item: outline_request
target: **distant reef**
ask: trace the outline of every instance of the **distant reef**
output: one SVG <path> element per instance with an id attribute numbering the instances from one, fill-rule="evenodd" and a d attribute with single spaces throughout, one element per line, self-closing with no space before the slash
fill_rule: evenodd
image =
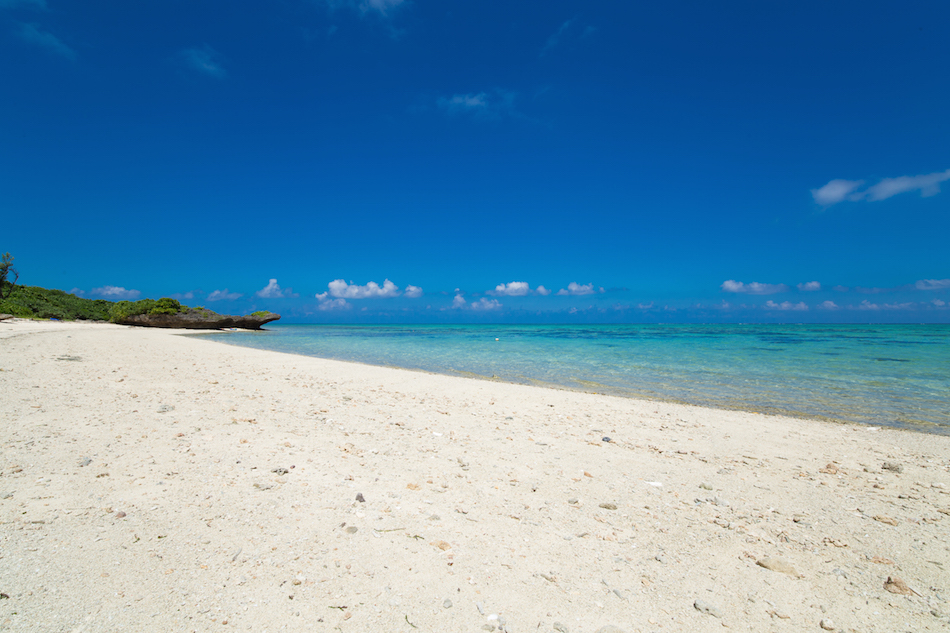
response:
<path id="1" fill-rule="evenodd" d="M 151 327 L 193 329 L 215 329 L 236 328 L 258 330 L 265 324 L 279 319 L 281 315 L 270 312 L 258 312 L 245 316 L 222 315 L 208 310 L 183 307 L 180 311 L 174 314 L 157 314 L 147 313 L 128 316 L 116 321 L 120 324 Z"/>
<path id="2" fill-rule="evenodd" d="M 0 300 L 0 312 L 23 318 L 101 321 L 137 326 L 192 329 L 222 329 L 226 328 L 259 329 L 265 324 L 279 319 L 280 315 L 267 311 L 256 312 L 245 316 L 222 315 L 201 307 L 190 308 L 171 298 L 149 299 L 115 302 L 99 299 L 87 299 L 59 290 L 37 287 L 6 284 L 4 298 Z"/>

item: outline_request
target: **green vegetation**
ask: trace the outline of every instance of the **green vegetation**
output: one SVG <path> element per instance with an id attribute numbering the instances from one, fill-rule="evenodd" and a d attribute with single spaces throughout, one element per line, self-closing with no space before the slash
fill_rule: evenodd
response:
<path id="1" fill-rule="evenodd" d="M 261 310 L 262 311 L 257 311 L 253 312 L 250 316 L 261 318 L 269 314 L 270 314 L 270 312 Z"/>
<path id="2" fill-rule="evenodd" d="M 154 314 L 152 315 L 164 314 L 173 315 L 187 309 L 182 307 L 178 301 L 166 297 L 158 300 L 146 299 L 133 302 L 129 301 L 120 301 L 113 304 L 110 311 L 110 320 L 117 322 L 133 316 L 145 314 Z"/>
<path id="3" fill-rule="evenodd" d="M 58 290 L 27 286 L 17 286 L 12 288 L 9 295 L 0 300 L 0 313 L 8 313 L 17 317 L 71 320 L 96 320 L 103 321 L 110 320 L 110 310 L 113 305 L 111 301 L 86 299 Z"/>
<path id="4" fill-rule="evenodd" d="M 130 316 L 142 314 L 176 314 L 187 309 L 174 299 L 164 298 L 158 300 L 146 299 L 134 302 L 126 301 L 113 302 L 101 299 L 87 299 L 60 290 L 29 286 L 18 286 L 4 280 L 3 295 L 0 299 L 0 313 L 11 314 L 16 317 L 48 319 L 110 321 L 117 322 Z"/>
<path id="5" fill-rule="evenodd" d="M 163 298 L 158 300 L 146 299 L 134 302 L 128 301 L 113 302 L 100 299 L 87 299 L 59 290 L 28 286 L 17 286 L 12 288 L 10 294 L 0 301 L 0 313 L 7 313 L 17 317 L 46 319 L 111 321 L 117 322 L 129 317 L 142 314 L 164 314 L 173 315 L 188 309 L 172 298 Z"/>
<path id="6" fill-rule="evenodd" d="M 7 252 L 0 260 L 0 312 L 22 318 L 107 321 L 120 322 L 137 315 L 173 315 L 181 313 L 198 312 L 204 320 L 218 318 L 216 313 L 201 306 L 191 309 L 172 298 L 148 299 L 114 302 L 102 299 L 88 299 L 56 289 L 17 285 L 18 273 L 12 266 L 13 257 Z M 268 315 L 267 311 L 259 311 L 252 314 L 257 317 Z"/>
<path id="7" fill-rule="evenodd" d="M 15 285 L 18 278 L 18 272 L 11 266 L 14 259 L 8 251 L 0 259 L 0 300 L 10 295 Z M 11 274 L 13 277 L 13 281 L 8 280 Z"/>

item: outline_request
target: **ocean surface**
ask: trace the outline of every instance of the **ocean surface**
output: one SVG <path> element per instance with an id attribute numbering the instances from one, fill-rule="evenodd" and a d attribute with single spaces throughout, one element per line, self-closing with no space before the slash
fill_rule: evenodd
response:
<path id="1" fill-rule="evenodd" d="M 378 365 L 632 397 L 664 400 L 721 408 L 819 418 L 876 425 L 914 428 L 931 433 L 950 434 L 950 325 L 499 325 L 272 325 L 260 332 L 228 332 L 202 335 L 228 344 Z"/>

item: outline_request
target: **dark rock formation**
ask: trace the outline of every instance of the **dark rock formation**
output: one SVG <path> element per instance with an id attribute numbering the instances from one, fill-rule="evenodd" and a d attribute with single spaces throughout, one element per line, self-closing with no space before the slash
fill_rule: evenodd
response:
<path id="1" fill-rule="evenodd" d="M 221 315 L 208 310 L 187 308 L 176 314 L 144 314 L 132 316 L 118 321 L 119 324 L 151 327 L 191 329 L 216 329 L 235 328 L 259 330 L 263 324 L 280 319 L 280 315 L 272 312 L 259 312 L 244 316 Z"/>

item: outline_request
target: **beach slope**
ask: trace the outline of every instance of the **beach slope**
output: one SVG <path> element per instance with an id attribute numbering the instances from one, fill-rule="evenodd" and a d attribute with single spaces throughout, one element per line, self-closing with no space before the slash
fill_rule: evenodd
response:
<path id="1" fill-rule="evenodd" d="M 0 322 L 0 629 L 31 631 L 513 631 L 591 633 L 612 625 L 623 631 L 800 630 L 880 631 L 946 630 L 950 608 L 950 437 L 701 408 L 427 374 L 233 347 L 165 330 L 143 330 L 114 325 L 12 321 Z"/>

